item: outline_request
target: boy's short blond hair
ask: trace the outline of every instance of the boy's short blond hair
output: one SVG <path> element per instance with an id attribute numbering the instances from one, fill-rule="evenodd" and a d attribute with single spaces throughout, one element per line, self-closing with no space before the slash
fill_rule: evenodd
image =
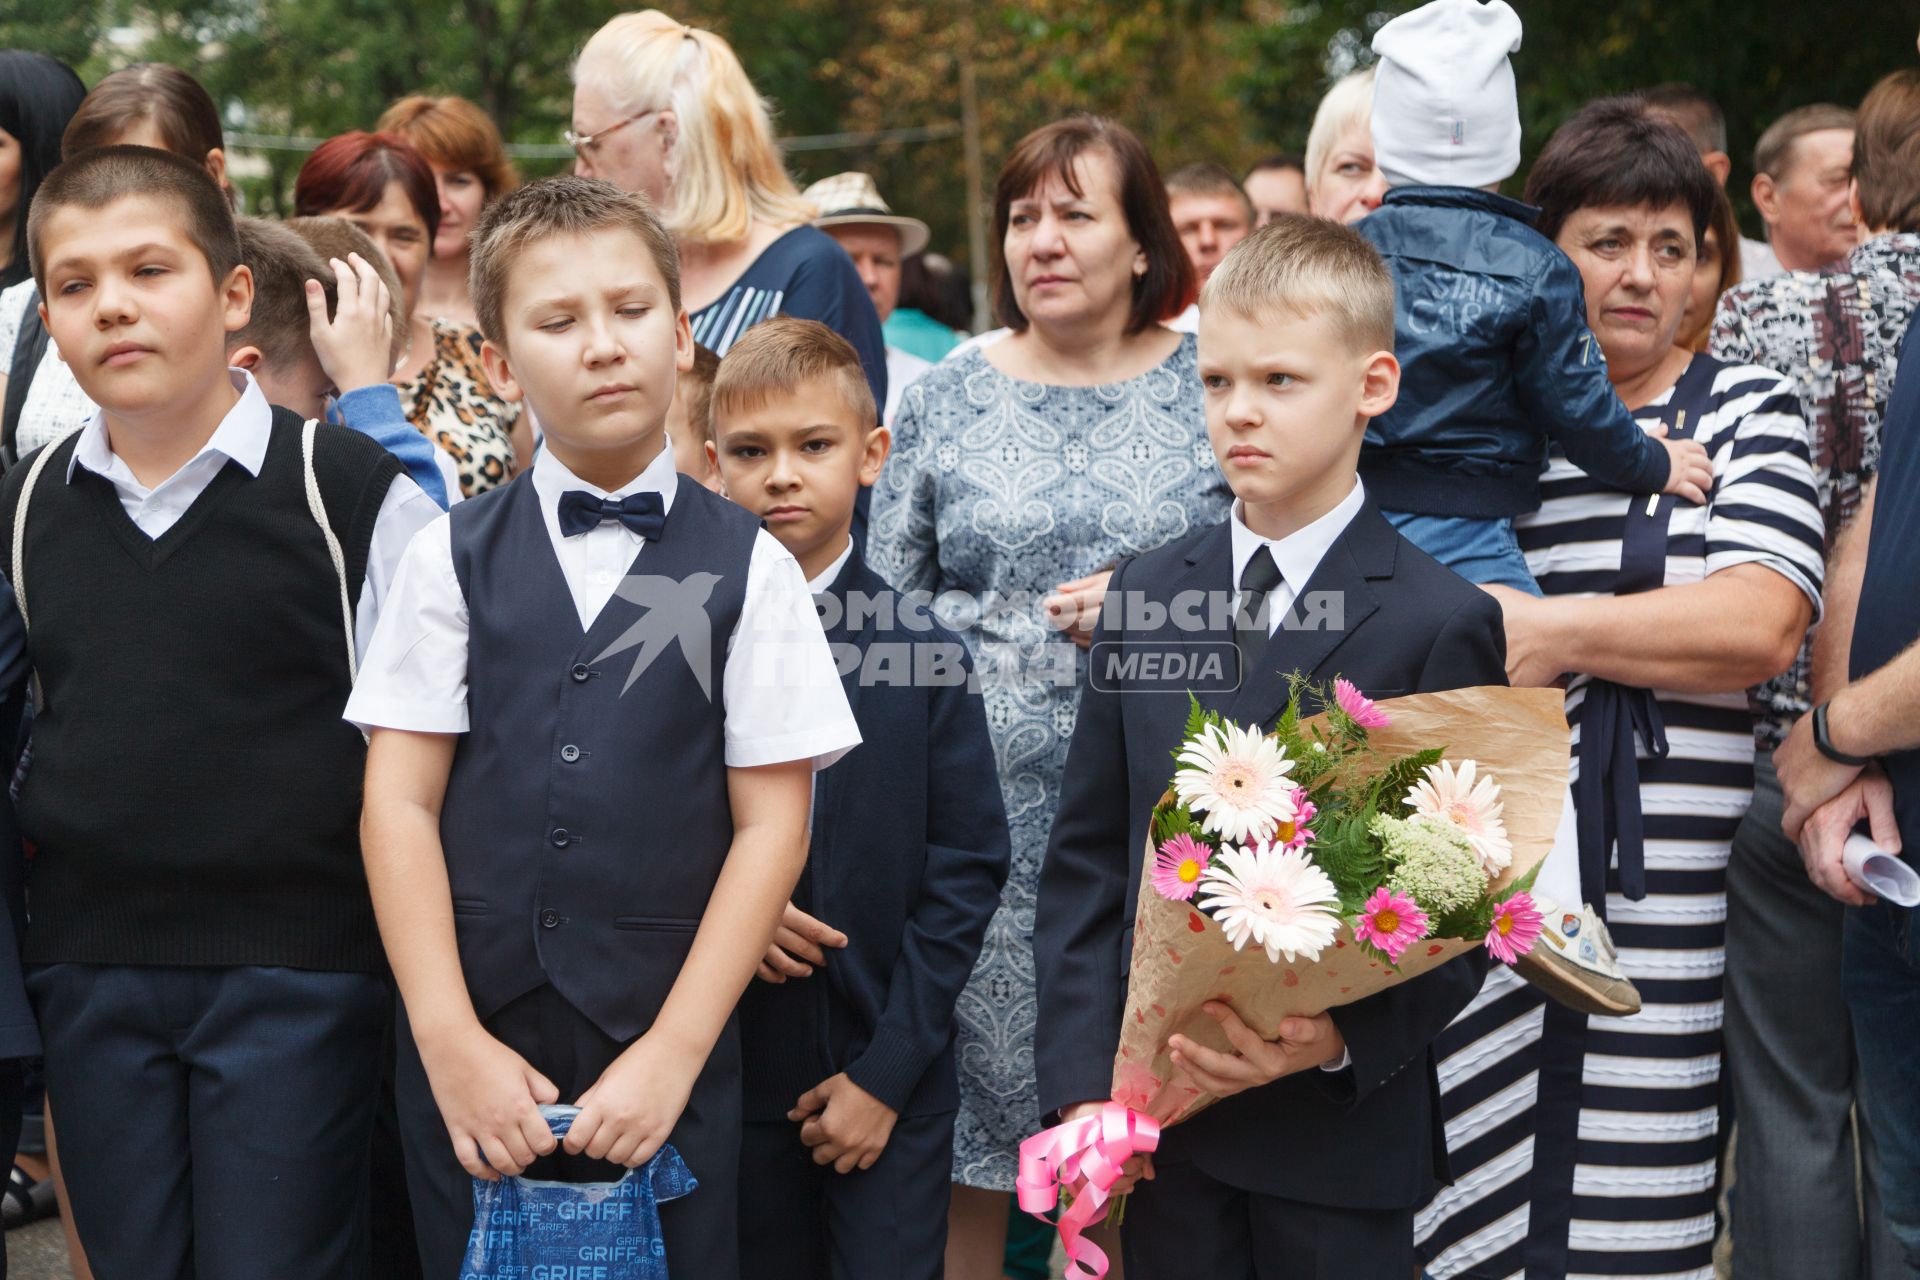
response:
<path id="1" fill-rule="evenodd" d="M 1252 233 L 1227 254 L 1203 288 L 1198 302 L 1202 313 L 1219 308 L 1255 320 L 1276 312 L 1325 318 L 1337 327 L 1344 341 L 1360 353 L 1393 349 L 1395 316 L 1393 279 L 1377 251 L 1365 237 L 1345 225 L 1305 215 L 1283 215 Z"/>
<path id="2" fill-rule="evenodd" d="M 502 310 L 513 263 L 529 246 L 545 238 L 560 235 L 582 235 L 603 230 L 624 230 L 638 238 L 652 257 L 667 286 L 670 305 L 677 314 L 681 304 L 679 260 L 675 243 L 644 196 L 626 192 L 603 180 L 564 175 L 537 180 L 502 197 L 485 208 L 471 236 L 469 274 L 470 294 L 482 335 L 505 350 Z"/>
<path id="3" fill-rule="evenodd" d="M 875 401 L 858 354 L 848 341 L 820 322 L 778 315 L 753 327 L 732 346 L 720 363 L 712 392 L 711 432 L 717 440 L 719 416 L 732 410 L 757 408 L 776 396 L 790 393 L 802 383 L 823 377 L 833 384 L 858 423 L 877 425 Z"/>
<path id="4" fill-rule="evenodd" d="M 685 398 L 687 421 L 706 443 L 713 443 L 712 403 L 713 389 L 721 362 L 720 357 L 709 348 L 695 342 L 693 364 L 689 370 L 679 375 L 679 386 Z"/>
<path id="5" fill-rule="evenodd" d="M 282 225 L 305 240 L 328 268 L 320 278 L 327 291 L 330 316 L 334 314 L 337 283 L 328 261 L 336 258 L 343 261 L 356 252 L 372 266 L 388 290 L 392 328 L 388 367 L 396 367 L 408 342 L 408 319 L 402 287 L 387 257 L 365 232 L 342 217 L 323 215 L 288 218 Z"/>

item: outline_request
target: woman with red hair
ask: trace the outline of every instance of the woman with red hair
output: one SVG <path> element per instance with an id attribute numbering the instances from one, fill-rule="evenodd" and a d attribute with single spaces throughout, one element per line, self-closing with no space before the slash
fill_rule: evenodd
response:
<path id="1" fill-rule="evenodd" d="M 397 134 L 356 131 L 329 139 L 313 152 L 297 176 L 294 193 L 297 216 L 339 216 L 364 231 L 386 255 L 400 281 L 407 320 L 406 343 L 394 376 L 410 421 L 455 459 L 462 495 L 470 497 L 507 482 L 532 450 L 529 428 L 521 422 L 518 407 L 497 397 L 480 364 L 481 336 L 472 326 L 435 318 L 419 303 L 442 212 L 432 167 L 409 141 Z"/>

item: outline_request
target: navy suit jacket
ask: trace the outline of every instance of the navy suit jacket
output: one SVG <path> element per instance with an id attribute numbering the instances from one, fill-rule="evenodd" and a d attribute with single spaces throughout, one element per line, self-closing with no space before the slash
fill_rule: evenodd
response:
<path id="1" fill-rule="evenodd" d="M 1485 974 L 1485 952 L 1478 950 L 1380 994 L 1330 1011 L 1352 1054 L 1352 1067 L 1338 1072 L 1308 1070 L 1226 1100 L 1165 1132 L 1162 1159 L 1190 1158 L 1208 1175 L 1242 1189 L 1304 1202 L 1359 1208 L 1398 1209 L 1420 1204 L 1448 1176 L 1431 1042 L 1477 993 Z M 1130 689 L 1121 683 L 1087 685 L 1068 756 L 1061 801 L 1041 875 L 1035 930 L 1035 966 L 1039 989 L 1036 1059 L 1042 1111 L 1108 1097 L 1123 1011 L 1142 858 L 1152 809 L 1168 784 L 1188 712 L 1186 691 Z M 1297 670 L 1321 682 L 1342 674 L 1374 698 L 1506 682 L 1504 633 L 1497 603 L 1400 537 L 1369 498 L 1296 597 L 1305 618 L 1315 602 L 1339 601 L 1317 627 L 1277 630 L 1253 672 L 1235 692 L 1195 695 L 1234 722 L 1270 726 L 1287 702 L 1287 673 Z M 1166 603 L 1183 592 L 1232 593 L 1231 530 L 1223 523 L 1124 564 L 1113 574 L 1095 643 L 1094 664 L 1104 662 L 1102 643 L 1148 650 L 1195 641 L 1230 642 L 1231 632 L 1184 633 L 1171 618 L 1153 629 L 1132 627 L 1132 599 Z"/>
<path id="2" fill-rule="evenodd" d="M 748 1119 L 782 1119 L 801 1093 L 840 1071 L 899 1114 L 925 1115 L 954 1110 L 958 1104 L 953 1048 L 955 1006 L 971 973 L 1009 868 L 1010 842 L 987 721 L 964 643 L 923 608 L 901 597 L 866 565 L 858 548 L 827 592 L 827 630 L 863 742 L 816 778 L 808 865 L 795 896 L 796 905 L 847 934 L 849 942 L 808 978 L 752 985 L 740 1006 Z"/>

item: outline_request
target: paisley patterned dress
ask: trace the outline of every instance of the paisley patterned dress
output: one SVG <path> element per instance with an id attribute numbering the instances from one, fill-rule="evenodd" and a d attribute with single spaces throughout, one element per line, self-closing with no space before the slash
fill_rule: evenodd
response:
<path id="1" fill-rule="evenodd" d="M 1012 837 L 1012 868 L 974 972 L 957 1010 L 961 1106 L 956 1126 L 953 1181 L 988 1190 L 1013 1190 L 1018 1142 L 1040 1127 L 1033 1055 L 1035 987 L 1031 938 L 1039 869 L 1054 818 L 1087 655 L 1045 622 L 1041 601 L 1059 583 L 1096 572 L 1225 518 L 1232 499 L 1208 446 L 1193 338 L 1188 335 L 1164 362 L 1136 378 L 1100 386 L 1068 387 L 1016 380 L 991 366 L 980 349 L 957 354 L 936 366 L 907 389 L 893 427 L 896 446 L 874 493 L 868 556 L 898 590 L 934 592 L 941 616 L 967 639 L 979 670 Z"/>

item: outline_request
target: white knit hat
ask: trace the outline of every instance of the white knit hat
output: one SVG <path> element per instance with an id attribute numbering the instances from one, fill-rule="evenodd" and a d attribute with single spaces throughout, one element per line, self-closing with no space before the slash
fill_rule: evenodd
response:
<path id="1" fill-rule="evenodd" d="M 1507 56 L 1521 47 L 1521 20 L 1506 0 L 1434 0 L 1385 24 L 1373 37 L 1372 48 L 1379 56 L 1370 121 L 1376 162 L 1390 185 L 1488 186 L 1509 177 L 1518 169 L 1521 137 L 1514 75 Z"/>

